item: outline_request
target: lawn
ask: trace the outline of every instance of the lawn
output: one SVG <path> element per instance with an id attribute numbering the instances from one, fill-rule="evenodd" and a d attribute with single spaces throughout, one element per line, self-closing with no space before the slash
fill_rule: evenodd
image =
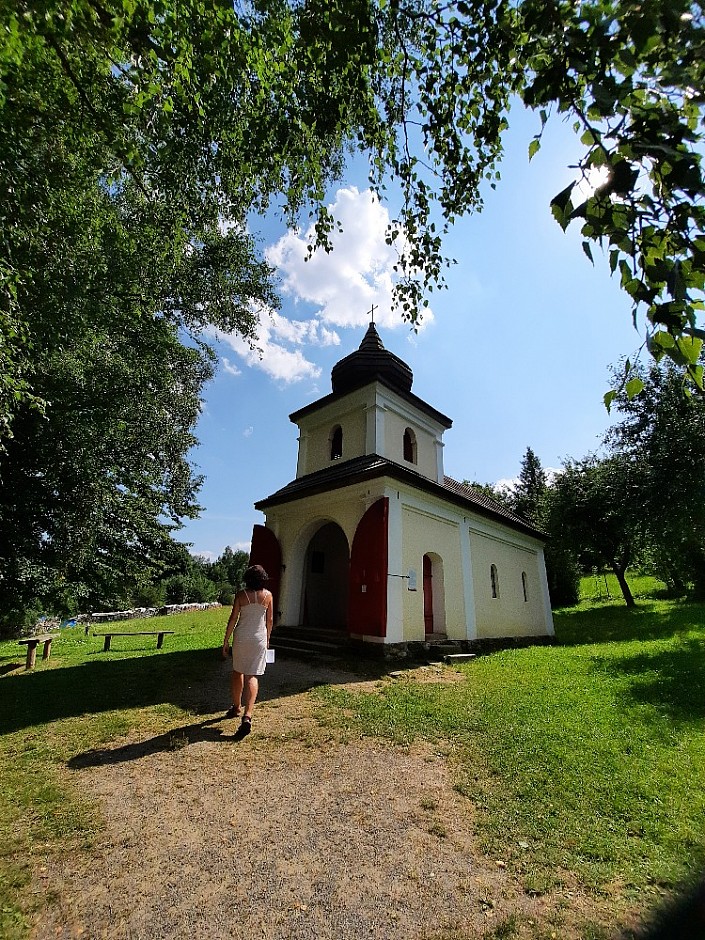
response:
<path id="1" fill-rule="evenodd" d="M 133 729 L 158 733 L 199 707 L 189 687 L 212 668 L 213 657 L 220 655 L 227 610 L 214 610 L 174 615 L 158 626 L 174 630 L 176 635 L 166 637 L 163 650 L 156 650 L 156 637 L 114 638 L 112 651 L 103 654 L 103 639 L 85 634 L 82 626 L 63 629 L 53 643 L 51 659 L 42 664 L 40 647 L 35 672 L 24 672 L 25 649 L 14 640 L 0 642 L 0 936 L 5 940 L 19 940 L 27 935 L 27 915 L 36 901 L 26 893 L 32 867 L 46 854 L 88 847 L 101 824 L 93 805 L 81 794 L 66 789 L 59 772 L 72 757 L 90 748 L 103 745 Z M 121 626 L 136 630 L 141 626 L 134 623 Z"/>
<path id="2" fill-rule="evenodd" d="M 619 914 L 632 905 L 649 909 L 662 891 L 676 887 L 705 862 L 705 606 L 660 598 L 653 581 L 633 579 L 638 608 L 628 612 L 616 593 L 596 599 L 588 582 L 580 605 L 555 612 L 557 645 L 493 653 L 456 667 L 462 681 L 427 685 L 405 676 L 381 680 L 371 692 L 350 693 L 331 686 L 315 690 L 319 720 L 332 727 L 400 742 L 427 739 L 448 755 L 456 789 L 474 803 L 481 846 L 532 894 L 542 894 L 558 884 L 600 897 Z M 223 610 L 174 616 L 167 625 L 178 632 L 157 652 L 154 638 L 119 639 L 107 655 L 99 638 L 85 637 L 80 627 L 63 630 L 49 662 L 25 675 L 22 649 L 12 640 L 0 644 L 0 935 L 8 940 L 24 937 L 33 900 L 27 890 L 32 868 L 44 854 L 87 848 L 102 824 L 91 804 L 62 784 L 61 770 L 73 755 L 109 742 L 132 729 L 158 733 L 200 708 L 191 691 L 219 653 L 225 616 Z"/>
<path id="3" fill-rule="evenodd" d="M 406 743 L 418 738 L 448 743 L 457 789 L 474 803 L 484 850 L 516 873 L 529 893 L 543 893 L 559 882 L 614 897 L 622 904 L 640 900 L 646 908 L 662 890 L 675 887 L 705 867 L 705 609 L 704 605 L 642 598 L 632 613 L 617 601 L 588 602 L 554 613 L 558 645 L 494 653 L 457 667 L 465 681 L 444 686 L 404 680 L 381 684 L 376 694 L 351 694 L 329 687 L 316 691 L 326 706 L 326 719 L 360 732 Z M 635 579 L 637 594 L 655 586 Z"/>

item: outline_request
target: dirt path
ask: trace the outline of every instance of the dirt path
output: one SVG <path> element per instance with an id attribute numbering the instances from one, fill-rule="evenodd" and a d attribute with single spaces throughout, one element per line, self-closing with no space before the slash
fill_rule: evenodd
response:
<path id="1" fill-rule="evenodd" d="M 33 929 L 33 940 L 106 937 L 116 940 L 218 940 L 222 938 L 281 940 L 344 940 L 369 936 L 403 940 L 501 936 L 552 936 L 546 922 L 557 899 L 527 897 L 496 861 L 482 858 L 475 845 L 471 804 L 452 789 L 444 752 L 427 745 L 404 748 L 373 739 L 348 739 L 314 719 L 310 688 L 322 681 L 364 687 L 355 676 L 284 660 L 268 670 L 251 737 L 238 744 L 231 741 L 238 722 L 224 720 L 222 708 L 157 737 L 117 741 L 103 751 L 84 754 L 70 771 L 75 785 L 98 801 L 106 826 L 92 852 L 42 866 L 35 888 L 50 887 L 58 896 Z M 194 690 L 195 700 L 224 703 L 228 663 L 214 675 L 212 687 Z M 515 932 L 499 932 L 511 917 L 517 918 Z"/>

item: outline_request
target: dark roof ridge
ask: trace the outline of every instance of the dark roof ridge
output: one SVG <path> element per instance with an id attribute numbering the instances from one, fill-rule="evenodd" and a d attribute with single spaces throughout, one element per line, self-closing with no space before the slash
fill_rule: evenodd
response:
<path id="1" fill-rule="evenodd" d="M 464 496 L 474 502 L 483 505 L 488 509 L 495 513 L 514 520 L 524 526 L 528 526 L 538 532 L 542 532 L 528 520 L 502 504 L 488 496 L 470 484 L 462 483 L 444 474 L 443 486 L 459 495 Z"/>

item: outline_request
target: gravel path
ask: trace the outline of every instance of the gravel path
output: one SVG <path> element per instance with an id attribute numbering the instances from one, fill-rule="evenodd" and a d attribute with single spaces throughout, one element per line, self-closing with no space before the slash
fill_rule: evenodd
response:
<path id="1" fill-rule="evenodd" d="M 443 749 L 424 745 L 405 748 L 372 739 L 351 739 L 316 722 L 309 689 L 320 682 L 375 688 L 335 669 L 315 669 L 290 660 L 269 668 L 250 737 L 238 744 L 231 739 L 238 722 L 222 719 L 229 664 L 216 669 L 211 688 L 194 690 L 195 698 L 219 704 L 219 710 L 156 737 L 118 740 L 105 750 L 83 754 L 69 771 L 74 784 L 97 800 L 106 824 L 91 852 L 56 861 L 46 860 L 37 876 L 36 891 L 48 885 L 58 896 L 34 927 L 33 940 L 106 937 L 115 940 L 240 940 L 341 940 L 364 937 L 404 940 L 492 936 L 514 914 L 522 929 L 506 936 L 532 936 L 535 923 L 546 919 L 548 899 L 528 898 L 495 860 L 483 858 L 475 845 L 471 804 L 452 789 Z"/>

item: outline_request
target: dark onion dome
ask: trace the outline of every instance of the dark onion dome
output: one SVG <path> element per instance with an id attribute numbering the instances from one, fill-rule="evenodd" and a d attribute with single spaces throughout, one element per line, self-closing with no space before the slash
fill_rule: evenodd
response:
<path id="1" fill-rule="evenodd" d="M 363 386 L 377 379 L 384 381 L 387 385 L 402 392 L 409 393 L 413 382 L 413 374 L 411 368 L 397 356 L 385 349 L 374 324 L 371 322 L 358 350 L 340 360 L 333 368 L 331 375 L 333 393 L 344 393 Z"/>

